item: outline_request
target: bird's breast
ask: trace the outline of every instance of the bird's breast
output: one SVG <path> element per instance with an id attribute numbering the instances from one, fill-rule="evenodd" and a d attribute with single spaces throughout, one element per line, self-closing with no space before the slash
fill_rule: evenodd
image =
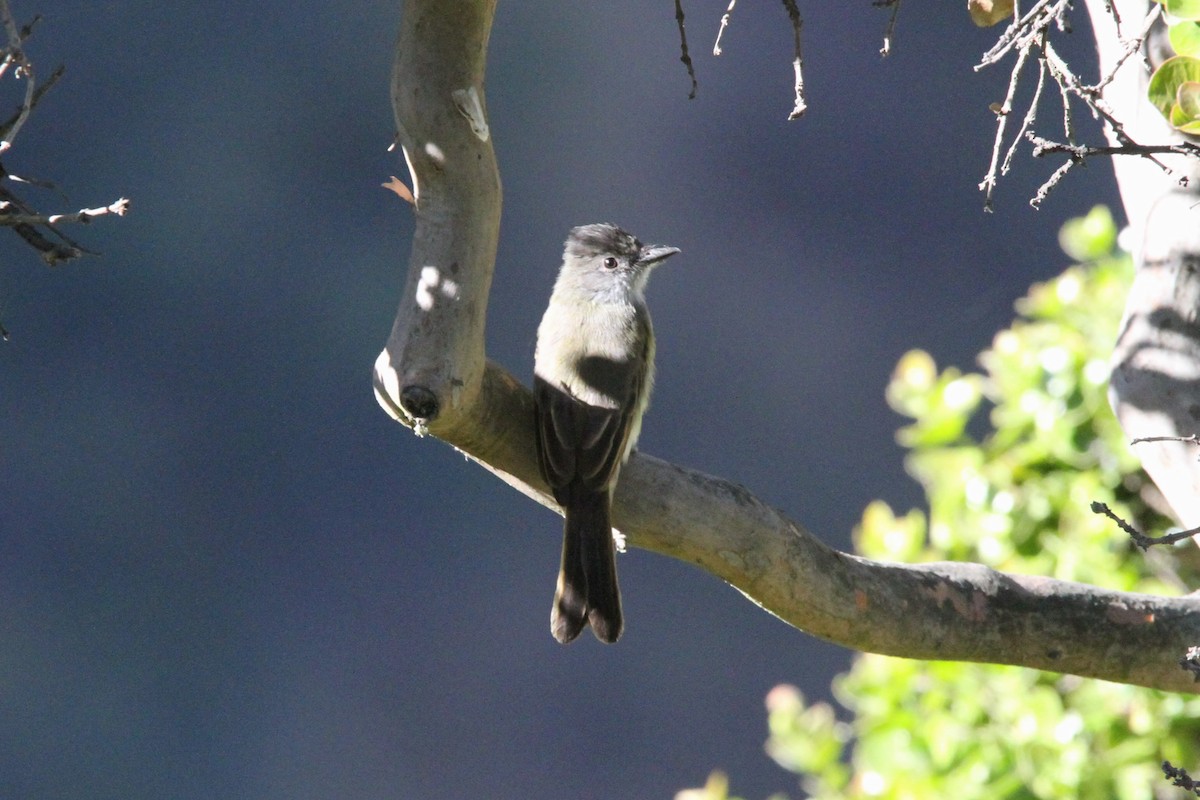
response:
<path id="1" fill-rule="evenodd" d="M 650 365 L 646 361 L 646 340 L 649 335 L 649 318 L 645 311 L 630 304 L 558 303 L 551 302 L 539 327 L 534 372 L 544 380 L 567 391 L 570 395 L 590 405 L 613 409 L 634 399 L 629 393 L 643 383 Z"/>

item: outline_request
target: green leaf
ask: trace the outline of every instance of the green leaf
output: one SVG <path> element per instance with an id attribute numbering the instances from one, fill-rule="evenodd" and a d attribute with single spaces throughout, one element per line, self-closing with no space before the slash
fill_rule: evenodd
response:
<path id="1" fill-rule="evenodd" d="M 1200 132 L 1200 82 L 1185 82 L 1178 87 L 1176 101 L 1172 108 L 1169 120 L 1172 126 L 1185 133 L 1195 133 Z"/>
<path id="2" fill-rule="evenodd" d="M 880 499 L 870 503 L 864 511 L 861 524 L 855 530 L 853 536 L 857 551 L 869 557 L 900 562 L 908 562 L 918 560 L 925 543 L 926 528 L 924 515 L 917 509 L 911 509 L 905 517 L 897 518 L 891 508 Z"/>
<path id="3" fill-rule="evenodd" d="M 1186 20 L 1200 20 L 1200 0 L 1166 0 L 1165 4 L 1166 10 L 1169 14 L 1179 19 Z"/>
<path id="4" fill-rule="evenodd" d="M 1182 124 L 1174 125 L 1181 133 L 1192 135 L 1200 135 L 1200 119 L 1192 119 L 1192 120 Z"/>
<path id="5" fill-rule="evenodd" d="M 1170 26 L 1168 31 L 1170 43 L 1176 54 L 1182 56 L 1200 57 L 1200 23 L 1192 21 L 1185 21 Z"/>
<path id="6" fill-rule="evenodd" d="M 1149 101 L 1169 120 L 1171 116 L 1171 110 L 1175 106 L 1178 90 L 1184 84 L 1190 82 L 1200 82 L 1200 58 L 1185 56 L 1176 56 L 1162 63 L 1151 78 L 1147 92 Z"/>
<path id="7" fill-rule="evenodd" d="M 1059 233 L 1059 245 L 1068 256 L 1077 262 L 1086 262 L 1108 255 L 1116 244 L 1117 228 L 1108 207 L 1097 205 L 1086 216 L 1073 218 L 1063 225 Z"/>
<path id="8" fill-rule="evenodd" d="M 1181 84 L 1177 91 L 1176 103 L 1183 111 L 1186 114 L 1193 119 L 1200 118 L 1200 82 L 1191 81 Z"/>

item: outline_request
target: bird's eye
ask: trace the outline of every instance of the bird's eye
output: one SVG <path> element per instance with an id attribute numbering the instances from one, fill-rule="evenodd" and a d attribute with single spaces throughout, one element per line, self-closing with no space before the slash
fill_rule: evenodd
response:
<path id="1" fill-rule="evenodd" d="M 605 268 L 610 269 L 615 269 L 618 264 L 617 258 L 610 256 L 604 259 L 603 264 Z"/>

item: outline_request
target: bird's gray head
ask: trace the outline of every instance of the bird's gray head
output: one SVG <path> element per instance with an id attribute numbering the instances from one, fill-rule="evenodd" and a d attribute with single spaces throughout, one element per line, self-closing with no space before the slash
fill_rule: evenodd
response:
<path id="1" fill-rule="evenodd" d="M 652 268 L 670 256 L 680 252 L 678 248 L 661 245 L 644 245 L 634 236 L 612 224 L 592 224 L 573 228 L 565 242 L 564 261 L 560 282 L 568 280 L 577 288 L 600 299 L 641 299 L 647 279 Z"/>

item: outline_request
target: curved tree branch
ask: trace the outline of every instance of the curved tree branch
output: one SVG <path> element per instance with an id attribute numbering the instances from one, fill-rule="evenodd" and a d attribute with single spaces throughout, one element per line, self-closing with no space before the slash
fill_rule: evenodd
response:
<path id="1" fill-rule="evenodd" d="M 913 658 L 1005 663 L 1186 692 L 1200 689 L 1177 662 L 1190 645 L 1200 641 L 1200 599 L 1136 595 L 1044 578 L 1000 574 L 981 565 L 949 563 L 909 565 L 876 562 L 835 551 L 736 484 L 636 453 L 623 471 L 614 504 L 614 521 L 633 545 L 690 562 L 735 586 L 751 600 L 797 628 L 850 648 Z M 532 394 L 506 370 L 483 359 L 483 311 L 495 249 L 500 197 L 495 173 L 459 159 L 486 161 L 493 171 L 490 146 L 455 108 L 448 93 L 464 86 L 476 86 L 482 104 L 483 53 L 494 4 L 491 0 L 407 0 L 393 95 L 402 141 L 417 184 L 417 223 L 407 284 L 392 337 L 376 365 L 375 386 L 381 405 L 400 421 L 419 428 L 422 416 L 406 394 L 433 401 L 428 429 L 540 503 L 554 507 L 535 465 Z M 447 158 L 430 160 L 425 144 L 438 143 Z M 438 289 L 447 276 L 456 281 L 454 292 Z"/>
<path id="2" fill-rule="evenodd" d="M 483 375 L 486 308 L 498 238 L 501 195 L 498 171 L 487 124 L 484 84 L 485 59 L 496 0 L 415 0 L 405 4 L 393 70 L 392 99 L 398 138 L 412 177 L 416 225 L 407 281 L 393 329 L 375 370 L 376 395 L 390 415 L 439 435 L 449 435 L 457 422 L 468 417 L 460 412 L 472 406 Z"/>

